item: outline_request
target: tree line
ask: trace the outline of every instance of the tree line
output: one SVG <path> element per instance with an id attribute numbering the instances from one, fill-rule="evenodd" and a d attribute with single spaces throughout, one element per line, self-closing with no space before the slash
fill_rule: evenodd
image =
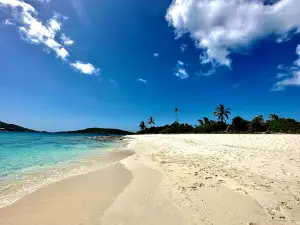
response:
<path id="1" fill-rule="evenodd" d="M 192 125 L 185 123 L 179 123 L 178 115 L 179 109 L 177 108 L 174 109 L 175 117 L 174 123 L 161 126 L 155 126 L 155 122 L 153 116 L 149 117 L 148 121 L 145 124 L 145 121 L 141 121 L 139 126 L 140 130 L 137 134 L 167 134 L 190 133 L 296 133 L 300 134 L 300 122 L 298 122 L 294 119 L 288 118 L 281 118 L 275 114 L 270 114 L 266 121 L 263 115 L 259 115 L 255 117 L 251 120 L 247 120 L 239 116 L 234 117 L 231 123 L 227 124 L 228 119 L 231 114 L 231 109 L 225 107 L 222 103 L 215 108 L 213 114 L 216 118 L 216 120 L 211 120 L 207 117 L 198 120 L 198 125 Z"/>

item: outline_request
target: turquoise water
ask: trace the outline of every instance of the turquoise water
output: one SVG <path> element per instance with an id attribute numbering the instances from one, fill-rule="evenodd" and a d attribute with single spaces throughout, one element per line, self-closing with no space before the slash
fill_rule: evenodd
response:
<path id="1" fill-rule="evenodd" d="M 117 143 L 109 142 L 102 142 L 92 139 L 91 135 L 57 134 L 31 133 L 16 133 L 4 132 L 0 134 L 0 207 L 11 203 L 16 200 L 33 191 L 50 183 L 52 183 L 70 176 L 80 174 L 94 170 L 108 163 L 103 161 L 103 151 L 112 148 Z"/>

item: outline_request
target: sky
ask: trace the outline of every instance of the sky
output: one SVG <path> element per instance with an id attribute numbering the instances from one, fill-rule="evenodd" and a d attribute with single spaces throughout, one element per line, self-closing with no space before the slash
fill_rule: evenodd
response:
<path id="1" fill-rule="evenodd" d="M 268 114 L 275 113 L 282 117 L 289 117 L 300 120 L 300 0 L 103 0 L 0 0 L 0 121 L 11 123 L 38 130 L 55 131 L 80 129 L 90 127 L 119 128 L 132 131 L 138 130 L 139 122 L 153 116 L 157 126 L 171 123 L 175 121 L 174 108 L 179 108 L 179 121 L 197 125 L 197 120 L 205 116 L 213 119 L 213 111 L 219 103 L 232 109 L 232 117 L 239 115 L 249 120 L 262 113 L 267 119 Z"/>

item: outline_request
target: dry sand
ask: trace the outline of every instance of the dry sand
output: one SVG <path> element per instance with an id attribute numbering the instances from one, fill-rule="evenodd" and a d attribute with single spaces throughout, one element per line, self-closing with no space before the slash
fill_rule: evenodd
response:
<path id="1" fill-rule="evenodd" d="M 110 167 L 80 176 L 69 178 L 41 189 L 27 196 L 8 207 L 0 209 L 0 224 L 100 224 L 107 225 L 118 224 L 133 225 L 168 224 L 172 225 L 213 224 L 228 225 L 243 224 L 247 225 L 254 224 L 258 225 L 273 224 L 300 224 L 300 135 L 226 135 L 164 135 L 130 136 L 126 140 L 128 149 L 135 150 L 135 154 Z"/>
<path id="2" fill-rule="evenodd" d="M 130 171 L 133 165 L 147 167 L 159 171 L 161 175 L 160 192 L 176 209 L 175 214 L 182 219 L 177 220 L 177 224 L 226 224 L 230 225 L 239 224 L 300 224 L 300 135 L 266 135 L 208 134 L 206 135 L 163 135 L 133 136 L 128 147 L 136 151 L 135 155 L 124 160 L 124 164 Z M 139 224 L 176 224 L 157 219 L 158 223 L 136 223 Z M 125 190 L 108 211 L 118 204 L 118 200 L 129 190 Z M 141 184 L 150 178 L 146 176 L 138 182 Z M 123 224 L 137 224 L 125 219 Z M 148 215 L 147 209 L 143 214 Z M 154 206 L 160 204 L 157 198 L 158 202 Z M 170 218 L 174 215 L 170 213 Z M 141 214 L 137 216 L 142 218 Z"/>

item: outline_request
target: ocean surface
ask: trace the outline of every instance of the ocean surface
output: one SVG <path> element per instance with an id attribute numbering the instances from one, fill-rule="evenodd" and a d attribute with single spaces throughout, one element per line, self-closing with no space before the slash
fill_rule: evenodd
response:
<path id="1" fill-rule="evenodd" d="M 114 163 L 116 159 L 107 156 L 109 151 L 118 148 L 119 143 L 115 142 L 109 142 L 97 141 L 91 137 L 97 135 L 63 134 L 29 133 L 20 133 L 2 132 L 0 135 L 0 207 L 5 206 L 46 185 L 63 179 L 75 175 L 86 173 Z"/>

